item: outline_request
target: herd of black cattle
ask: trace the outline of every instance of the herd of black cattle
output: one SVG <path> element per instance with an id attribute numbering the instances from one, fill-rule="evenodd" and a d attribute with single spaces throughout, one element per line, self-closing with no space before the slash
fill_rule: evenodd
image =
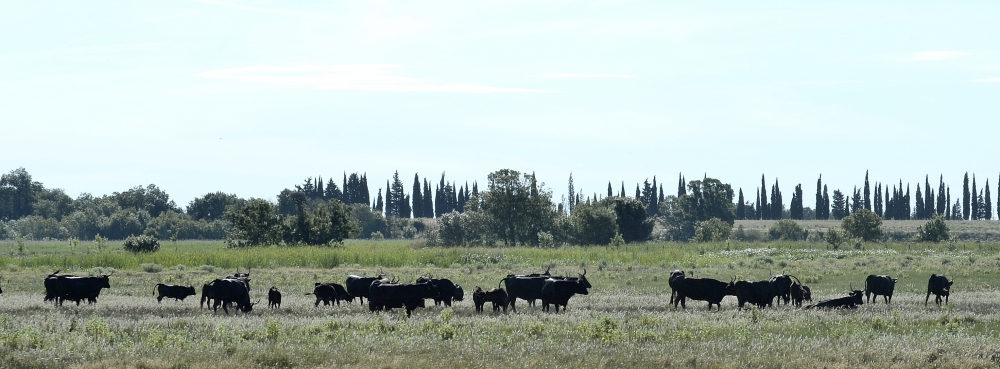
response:
<path id="1" fill-rule="evenodd" d="M 351 304 L 356 297 L 363 306 L 366 297 L 370 312 L 390 311 L 394 308 L 405 308 L 408 317 L 417 307 L 425 307 L 425 299 L 433 299 L 436 305 L 451 306 L 452 301 L 462 301 L 465 295 L 462 287 L 447 279 L 420 277 L 413 284 L 400 283 L 395 279 L 388 279 L 381 273 L 376 277 L 348 276 L 344 284 L 332 283 L 315 283 L 312 295 L 316 297 L 315 307 L 321 302 L 326 306 L 343 301 Z M 791 275 L 776 275 L 767 280 L 757 281 L 720 281 L 715 279 L 686 277 L 683 271 L 675 270 L 669 277 L 668 283 L 672 291 L 670 301 L 675 309 L 679 303 L 685 309 L 687 299 L 707 301 L 709 311 L 714 304 L 721 310 L 721 301 L 726 296 L 736 296 L 740 310 L 748 303 L 763 308 L 783 303 L 801 307 L 803 301 L 812 301 L 810 288 Z M 525 300 L 532 306 L 540 299 L 543 311 L 548 311 L 551 304 L 558 313 L 560 306 L 565 310 L 570 298 L 577 294 L 587 295 L 591 286 L 586 277 L 586 269 L 576 277 L 554 276 L 547 270 L 543 273 L 520 275 L 508 275 L 501 280 L 496 288 L 485 290 L 477 286 L 472 294 L 476 311 L 481 313 L 485 304 L 490 301 L 494 311 L 516 311 L 515 301 L 519 298 Z M 94 276 L 77 276 L 61 274 L 57 271 L 44 279 L 45 301 L 60 306 L 65 301 L 96 303 L 102 288 L 110 288 L 110 275 Z M 251 302 L 250 272 L 242 273 L 238 271 L 232 275 L 216 279 L 202 286 L 201 307 L 207 306 L 217 312 L 220 306 L 227 315 L 233 304 L 244 313 L 250 313 L 257 302 Z M 871 297 L 883 296 L 885 303 L 890 303 L 897 279 L 884 275 L 868 275 L 864 291 L 852 289 L 848 296 L 822 301 L 804 308 L 855 308 L 863 303 L 862 294 L 871 302 Z M 935 303 L 948 302 L 952 282 L 942 275 L 934 274 L 929 278 L 925 306 L 931 294 L 936 296 Z M 156 284 L 154 294 L 159 303 L 164 298 L 173 298 L 181 301 L 197 293 L 194 287 L 161 284 Z M 281 308 L 281 292 L 275 286 L 268 290 L 268 308 Z"/>

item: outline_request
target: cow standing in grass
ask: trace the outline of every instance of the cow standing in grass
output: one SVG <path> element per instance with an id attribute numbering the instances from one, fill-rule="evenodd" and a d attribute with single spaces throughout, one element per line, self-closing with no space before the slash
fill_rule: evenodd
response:
<path id="1" fill-rule="evenodd" d="M 280 291 L 273 285 L 268 292 L 268 308 L 280 308 L 282 296 Z"/>
<path id="2" fill-rule="evenodd" d="M 505 313 L 507 309 L 507 292 L 502 288 L 495 288 L 486 292 L 481 287 L 476 286 L 473 292 L 473 300 L 477 313 L 483 313 L 483 308 L 486 302 L 492 302 L 493 311 L 498 311 L 502 308 Z"/>
<path id="3" fill-rule="evenodd" d="M 668 284 L 671 289 L 671 295 L 669 304 L 676 306 L 675 301 L 677 297 L 679 288 L 677 281 L 685 278 L 684 272 L 680 270 L 674 270 L 670 275 L 668 280 Z"/>
<path id="4" fill-rule="evenodd" d="M 733 283 L 733 289 L 738 300 L 739 309 L 743 309 L 747 302 L 761 309 L 772 306 L 775 294 L 770 281 L 766 280 L 753 282 L 749 281 L 740 281 Z"/>
<path id="5" fill-rule="evenodd" d="M 561 305 L 565 311 L 569 300 L 573 295 L 578 294 L 586 295 L 589 294 L 588 289 L 592 287 L 585 276 L 586 272 L 584 269 L 584 273 L 579 276 L 577 280 L 567 280 L 547 279 L 543 285 L 541 292 L 542 310 L 548 312 L 550 303 L 555 306 L 555 311 L 557 314 Z"/>
<path id="6" fill-rule="evenodd" d="M 318 307 L 321 300 L 325 306 L 331 306 L 334 302 L 338 306 L 340 305 L 340 301 L 353 302 L 353 298 L 342 285 L 335 283 L 322 283 L 316 282 L 312 293 L 316 298 L 314 305 Z M 307 293 L 308 296 L 311 293 Z"/>
<path id="7" fill-rule="evenodd" d="M 159 304 L 163 298 L 173 298 L 176 300 L 183 301 L 186 297 L 198 294 L 193 286 L 186 286 L 168 285 L 160 283 L 155 286 L 154 297 L 158 294 L 157 299 Z"/>
<path id="8" fill-rule="evenodd" d="M 885 275 L 869 275 L 866 279 L 864 294 L 868 303 L 871 303 L 871 298 L 874 297 L 877 303 L 877 296 L 882 295 L 886 304 L 890 303 L 894 292 L 894 286 L 898 279 Z"/>
<path id="9" fill-rule="evenodd" d="M 944 301 L 947 305 L 950 292 L 950 288 L 954 281 L 949 281 L 946 276 L 942 275 L 932 274 L 928 282 L 927 293 L 925 300 L 925 306 L 928 304 L 929 296 L 933 293 L 936 297 L 935 301 L 938 306 L 942 303 L 942 296 L 944 297 Z"/>
<path id="10" fill-rule="evenodd" d="M 448 279 L 442 279 L 423 277 L 419 277 L 416 281 L 416 283 L 421 283 L 428 282 L 434 285 L 440 296 L 434 299 L 435 307 L 442 303 L 446 306 L 450 307 L 452 305 L 452 301 L 462 301 L 464 297 L 464 292 L 461 286 L 454 283 Z"/>

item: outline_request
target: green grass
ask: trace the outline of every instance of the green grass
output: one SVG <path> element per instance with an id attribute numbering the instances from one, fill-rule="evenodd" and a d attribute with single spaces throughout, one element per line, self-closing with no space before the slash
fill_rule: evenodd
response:
<path id="1" fill-rule="evenodd" d="M 683 244 L 651 243 L 621 247 L 503 248 L 424 248 L 407 241 L 352 241 L 339 248 L 303 247 L 231 250 L 219 242 L 163 242 L 157 253 L 134 255 L 121 251 L 120 244 L 105 252 L 86 251 L 87 242 L 70 251 L 67 243 L 27 243 L 22 258 L 12 243 L 0 243 L 0 286 L 0 363 L 10 368 L 121 367 L 150 368 L 296 368 L 300 367 L 399 368 L 475 367 L 480 368 L 541 367 L 677 367 L 742 368 L 802 367 L 996 368 L 1000 363 L 1000 252 L 994 243 L 917 243 L 863 244 L 859 249 L 829 250 L 825 244 L 804 242 Z M 573 297 L 566 313 L 543 313 L 520 302 L 518 314 L 475 313 L 469 298 L 448 310 L 441 307 L 419 308 L 409 320 L 402 311 L 372 315 L 360 304 L 314 308 L 311 293 L 313 282 L 342 282 L 348 274 L 376 274 L 379 269 L 406 282 L 422 275 L 450 278 L 470 292 L 474 286 L 493 287 L 505 274 L 541 271 L 550 265 L 556 274 L 575 274 L 585 268 L 593 287 L 590 295 Z M 697 277 L 763 279 L 774 273 L 792 273 L 812 286 L 816 300 L 844 295 L 850 285 L 860 289 L 867 274 L 889 274 L 900 279 L 892 305 L 866 304 L 855 311 L 815 311 L 782 307 L 765 310 L 737 310 L 732 296 L 723 301 L 721 311 L 706 311 L 704 302 L 690 302 L 686 311 L 667 307 L 669 273 L 678 267 Z M 214 313 L 198 308 L 197 297 L 157 304 L 151 293 L 156 282 L 196 286 L 248 265 L 253 268 L 253 299 L 265 297 L 267 287 L 276 286 L 285 294 L 282 309 L 266 309 L 263 300 L 250 315 Z M 42 302 L 42 278 L 57 268 L 84 274 L 116 271 L 97 305 L 53 307 Z M 923 305 L 926 282 L 930 273 L 944 273 L 956 280 L 950 306 Z"/>

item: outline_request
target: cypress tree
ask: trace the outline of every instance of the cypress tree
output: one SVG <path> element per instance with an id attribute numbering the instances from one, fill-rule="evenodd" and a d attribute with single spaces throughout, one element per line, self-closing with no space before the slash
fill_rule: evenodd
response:
<path id="1" fill-rule="evenodd" d="M 381 189 L 378 190 L 378 196 L 374 207 L 374 210 L 380 213 L 383 211 L 383 198 Z"/>
<path id="2" fill-rule="evenodd" d="M 625 197 L 624 193 L 625 194 L 624 184 L 622 181 L 621 188 L 619 193 L 619 197 L 623 197 L 623 198 Z"/>
<path id="3" fill-rule="evenodd" d="M 655 216 L 659 214 L 659 203 L 658 199 L 659 195 L 657 191 L 657 183 L 656 178 L 654 175 L 651 191 L 652 191 L 651 196 L 649 200 L 649 212 L 648 212 L 650 216 Z"/>
<path id="4" fill-rule="evenodd" d="M 755 218 L 753 219 L 759 219 L 757 220 L 763 219 L 760 205 L 761 201 L 760 190 L 758 187 L 757 192 L 756 199 L 755 203 L 757 204 L 755 211 Z"/>
<path id="5" fill-rule="evenodd" d="M 951 208 L 950 193 L 950 186 L 948 186 L 946 190 L 946 206 L 950 209 L 946 209 L 945 215 L 947 220 L 952 220 L 952 212 L 953 212 Z"/>
<path id="6" fill-rule="evenodd" d="M 772 213 L 771 219 L 779 220 L 782 219 L 783 201 L 777 177 L 772 191 Z"/>
<path id="7" fill-rule="evenodd" d="M 423 182 L 424 191 L 422 197 L 424 202 L 424 206 L 423 213 L 427 218 L 434 218 L 436 214 L 434 210 L 434 199 L 429 182 L 426 177 Z"/>
<path id="8" fill-rule="evenodd" d="M 765 220 L 770 219 L 770 208 L 768 205 L 767 199 L 766 184 L 764 179 L 764 175 L 762 174 L 760 191 L 760 195 L 758 205 L 761 215 L 758 219 Z"/>
<path id="9" fill-rule="evenodd" d="M 885 219 L 893 219 L 892 214 L 892 205 L 890 200 L 890 196 L 887 185 L 884 188 L 885 203 L 884 216 Z M 895 188 L 893 188 L 893 193 L 895 190 Z"/>
<path id="10" fill-rule="evenodd" d="M 990 193 L 990 188 L 988 182 L 988 178 L 984 189 L 985 191 L 985 197 L 984 208 L 985 212 L 984 216 L 984 220 L 992 220 L 993 213 L 992 212 L 992 203 Z"/>
<path id="11" fill-rule="evenodd" d="M 662 182 L 659 187 L 659 195 L 657 208 L 659 213 L 659 203 L 662 203 L 665 199 L 664 190 L 663 192 L 663 187 Z"/>
<path id="12" fill-rule="evenodd" d="M 835 220 L 840 220 L 847 214 L 845 209 L 846 205 L 846 201 L 844 196 L 842 192 L 836 189 L 833 194 L 832 210 L 832 215 Z"/>
<path id="13" fill-rule="evenodd" d="M 394 217 L 398 217 L 398 209 L 395 209 L 396 203 L 393 197 L 393 193 L 392 193 L 389 181 L 387 179 L 386 186 L 386 192 L 385 197 L 386 201 L 385 212 L 384 216 L 388 218 L 390 216 Z"/>
<path id="14" fill-rule="evenodd" d="M 641 202 L 642 202 L 643 198 L 641 195 L 640 188 L 638 184 L 636 185 L 635 198 Z"/>
<path id="15" fill-rule="evenodd" d="M 923 197 L 921 191 L 920 185 L 918 182 L 915 197 L 916 202 L 915 205 L 916 211 L 916 219 L 924 219 L 924 204 Z"/>
<path id="16" fill-rule="evenodd" d="M 821 173 L 818 179 L 816 185 L 815 202 L 815 207 L 816 219 L 819 220 L 826 219 L 824 218 L 823 209 L 822 180 L 822 176 Z"/>
<path id="17" fill-rule="evenodd" d="M 935 213 L 935 207 L 934 209 L 935 201 L 934 194 L 931 186 L 929 182 L 929 175 L 925 175 L 925 203 L 924 210 L 926 219 L 930 219 Z"/>
<path id="18" fill-rule="evenodd" d="M 350 200 L 351 198 L 349 194 L 348 182 L 347 181 L 346 171 L 342 173 L 344 174 L 342 185 L 343 190 L 342 195 L 341 201 L 346 204 L 351 204 Z"/>
<path id="19" fill-rule="evenodd" d="M 977 208 L 976 206 L 977 211 L 973 218 L 976 220 L 980 220 L 984 219 L 985 214 L 984 207 L 985 204 L 983 192 L 984 191 L 980 190 L 976 198 Z"/>
<path id="20" fill-rule="evenodd" d="M 910 196 L 910 188 L 908 183 L 907 185 L 906 194 L 905 194 L 903 202 L 904 202 L 904 208 L 905 210 L 901 219 L 905 220 L 909 220 L 910 218 L 911 210 L 910 203 L 911 205 Z"/>
<path id="21" fill-rule="evenodd" d="M 745 199 L 741 187 L 739 190 L 738 203 L 736 209 L 736 219 L 745 219 L 746 211 L 745 205 L 744 203 Z"/>
<path id="22" fill-rule="evenodd" d="M 829 195 L 828 188 L 825 184 L 823 187 L 823 206 L 824 220 L 828 220 L 830 217 L 830 199 Z"/>
<path id="23" fill-rule="evenodd" d="M 937 202 L 936 206 L 938 214 L 942 214 L 947 215 L 947 207 L 949 204 L 946 199 L 945 194 L 945 186 L 943 182 L 943 175 L 941 175 L 940 180 L 937 197 Z"/>
<path id="24" fill-rule="evenodd" d="M 686 190 L 685 183 L 683 176 L 679 172 L 678 184 L 677 197 L 679 198 L 684 195 L 686 194 Z"/>
<path id="25" fill-rule="evenodd" d="M 804 218 L 803 201 L 803 192 L 801 184 L 797 184 L 794 191 L 793 196 L 793 204 L 790 206 L 791 210 L 791 215 L 790 213 L 792 219 L 802 220 Z"/>
<path id="26" fill-rule="evenodd" d="M 864 208 L 869 211 L 872 210 L 872 205 L 870 197 L 869 176 L 867 169 L 866 172 L 864 186 Z"/>
<path id="27" fill-rule="evenodd" d="M 418 174 L 417 172 L 414 177 L 414 180 L 411 192 L 412 196 L 412 210 L 414 218 L 421 218 L 425 217 L 423 211 L 423 204 L 422 189 Z"/>
<path id="28" fill-rule="evenodd" d="M 971 211 L 968 220 L 978 220 L 979 211 L 978 207 L 979 203 L 977 196 L 977 189 L 975 180 L 975 176 L 973 173 L 971 196 L 974 196 L 971 200 Z"/>
<path id="29" fill-rule="evenodd" d="M 575 190 L 573 180 L 572 172 L 571 171 L 568 181 L 568 188 L 569 198 L 568 207 L 570 214 L 576 204 L 575 197 Z"/>
<path id="30" fill-rule="evenodd" d="M 968 173 L 966 172 L 964 177 L 962 205 L 962 218 L 965 220 L 969 220 L 971 210 L 970 203 L 970 199 L 969 182 Z"/>
<path id="31" fill-rule="evenodd" d="M 610 181 L 609 180 L 607 191 L 607 197 L 613 197 L 613 191 L 612 186 Z"/>

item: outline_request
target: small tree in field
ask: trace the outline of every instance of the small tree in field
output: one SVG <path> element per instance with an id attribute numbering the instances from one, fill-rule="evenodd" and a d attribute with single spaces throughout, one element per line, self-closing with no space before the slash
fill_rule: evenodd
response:
<path id="1" fill-rule="evenodd" d="M 865 209 L 859 209 L 858 211 L 846 217 L 842 221 L 842 227 L 847 234 L 853 238 L 858 238 L 868 242 L 876 241 L 880 239 L 883 234 L 881 229 L 882 221 L 881 217 L 869 210 Z"/>
<path id="2" fill-rule="evenodd" d="M 695 232 L 694 241 L 699 242 L 712 242 L 727 240 L 731 234 L 732 226 L 722 219 L 714 217 L 710 219 L 699 223 L 698 227 Z"/>
<path id="3" fill-rule="evenodd" d="M 158 250 L 160 246 L 158 241 L 154 236 L 142 235 L 140 236 L 129 236 L 124 242 L 124 250 L 136 253 L 141 252 L 154 252 Z"/>
<path id="4" fill-rule="evenodd" d="M 838 250 L 845 240 L 844 236 L 843 231 L 835 228 L 830 228 L 826 233 L 824 239 L 834 250 Z"/>
<path id="5" fill-rule="evenodd" d="M 937 214 L 935 214 L 931 220 L 918 228 L 918 236 L 921 241 L 928 242 L 938 242 L 950 239 L 949 238 L 949 229 L 942 216 Z"/>
<path id="6" fill-rule="evenodd" d="M 805 240 L 809 233 L 796 222 L 792 220 L 786 219 L 784 220 L 780 220 L 770 227 L 768 233 L 772 240 L 787 240 L 792 241 Z"/>

